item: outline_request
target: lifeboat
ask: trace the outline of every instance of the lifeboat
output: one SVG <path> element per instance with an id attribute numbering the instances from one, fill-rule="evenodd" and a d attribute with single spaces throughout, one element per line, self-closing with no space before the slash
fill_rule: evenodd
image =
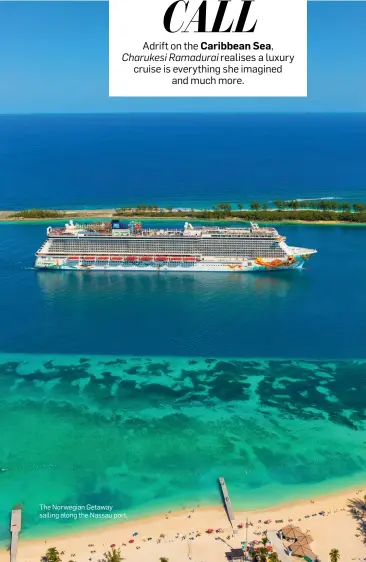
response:
<path id="1" fill-rule="evenodd" d="M 106 256 L 99 256 L 97 259 L 97 260 L 102 261 L 107 261 L 110 259 Z"/>
<path id="2" fill-rule="evenodd" d="M 136 256 L 126 256 L 125 259 L 125 261 L 135 261 L 137 260 Z"/>
<path id="3" fill-rule="evenodd" d="M 114 261 L 120 261 L 123 259 L 120 257 L 118 257 L 114 256 L 116 257 L 111 257 L 111 260 Z"/>
<path id="4" fill-rule="evenodd" d="M 184 257 L 184 259 L 183 257 L 184 261 L 197 261 L 197 258 L 193 257 Z"/>
<path id="5" fill-rule="evenodd" d="M 150 256 L 141 256 L 140 259 L 140 261 L 151 261 L 154 259 Z"/>
<path id="6" fill-rule="evenodd" d="M 171 259 L 169 260 L 174 261 L 182 261 L 182 257 L 177 256 L 173 256 L 169 258 Z"/>
<path id="7" fill-rule="evenodd" d="M 167 261 L 168 258 L 165 256 L 158 256 L 154 259 L 157 261 Z"/>
<path id="8" fill-rule="evenodd" d="M 95 256 L 86 256 L 82 259 L 90 261 L 92 260 L 95 260 L 96 259 Z"/>
<path id="9" fill-rule="evenodd" d="M 77 256 L 70 256 L 69 255 L 68 260 L 73 261 L 79 261 L 80 258 Z"/>

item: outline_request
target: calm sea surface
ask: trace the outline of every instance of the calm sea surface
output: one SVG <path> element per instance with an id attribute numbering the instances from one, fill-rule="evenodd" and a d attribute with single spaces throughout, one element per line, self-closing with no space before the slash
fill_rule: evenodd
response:
<path id="1" fill-rule="evenodd" d="M 280 199 L 332 197 L 366 201 L 366 171 L 364 160 L 366 149 L 366 115 L 202 115 L 58 116 L 0 116 L 0 209 L 13 209 L 35 207 L 81 208 L 149 204 L 203 207 L 225 200 L 232 203 Z"/>
<path id="2" fill-rule="evenodd" d="M 228 482 L 234 507 L 257 507 L 321 493 L 365 481 L 366 445 L 366 227 L 279 225 L 280 232 L 288 237 L 289 243 L 319 250 L 302 271 L 253 274 L 173 274 L 36 271 L 32 268 L 34 255 L 44 239 L 47 223 L 0 224 L 0 513 L 0 539 L 7 538 L 9 509 L 17 502 L 24 502 L 24 537 L 75 529 L 81 522 L 40 518 L 40 504 L 113 505 L 113 513 L 126 513 L 130 519 L 159 510 L 218 503 L 217 477 L 223 475 Z M 0 117 L 0 209 L 32 207 L 98 207 L 142 203 L 203 206 L 225 200 L 244 203 L 254 199 L 334 197 L 366 200 L 365 155 L 366 119 L 358 116 L 103 117 Z"/>
<path id="3" fill-rule="evenodd" d="M 76 529 L 80 522 L 39 519 L 40 504 L 91 504 L 114 505 L 114 511 L 134 518 L 150 512 L 220 502 L 216 477 L 226 476 L 235 507 L 255 507 L 320 493 L 364 481 L 366 456 L 365 250 L 366 227 L 283 225 L 278 228 L 291 243 L 319 249 L 303 271 L 256 274 L 138 274 L 38 271 L 32 269 L 33 254 L 44 238 L 46 224 L 0 224 L 0 293 L 1 305 L 0 346 L 0 433 L 1 471 L 0 537 L 7 537 L 8 511 L 15 502 L 24 501 L 26 536 Z"/>

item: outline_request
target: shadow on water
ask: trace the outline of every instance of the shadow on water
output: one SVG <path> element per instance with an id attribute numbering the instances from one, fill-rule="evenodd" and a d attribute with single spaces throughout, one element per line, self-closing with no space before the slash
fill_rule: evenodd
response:
<path id="1" fill-rule="evenodd" d="M 76 296 L 79 292 L 83 294 L 88 293 L 96 295 L 105 290 L 104 296 L 108 296 L 138 293 L 142 291 L 149 293 L 168 291 L 172 293 L 181 293 L 182 291 L 216 293 L 227 292 L 231 294 L 236 292 L 251 291 L 258 295 L 262 292 L 270 292 L 275 296 L 286 296 L 295 277 L 296 284 L 301 283 L 304 290 L 309 283 L 309 279 L 301 271 L 241 274 L 227 273 L 212 274 L 208 273 L 185 273 L 125 272 L 98 271 L 94 272 L 72 271 L 36 271 L 38 284 L 43 293 L 56 298 L 63 294 L 70 292 L 70 296 Z"/>

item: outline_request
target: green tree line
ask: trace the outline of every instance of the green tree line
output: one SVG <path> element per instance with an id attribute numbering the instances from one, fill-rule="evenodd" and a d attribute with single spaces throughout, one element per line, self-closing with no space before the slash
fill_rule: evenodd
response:
<path id="1" fill-rule="evenodd" d="M 169 217 L 201 220 L 224 219 L 233 219 L 247 221 L 255 221 L 274 222 L 303 220 L 308 222 L 323 221 L 335 221 L 357 223 L 366 223 L 366 204 L 357 202 L 352 203 L 329 200 L 304 201 L 298 200 L 285 201 L 275 200 L 274 205 L 271 209 L 269 203 L 251 202 L 248 209 L 244 209 L 242 204 L 238 203 L 234 206 L 226 201 L 218 204 L 211 209 L 191 210 L 175 210 L 171 207 L 160 208 L 156 205 L 138 205 L 134 207 L 120 207 L 113 212 L 115 217 L 147 217 L 151 216 L 165 218 Z M 31 209 L 15 212 L 9 218 L 38 219 L 59 219 L 66 216 L 65 212 L 56 210 L 38 209 Z"/>
<path id="2" fill-rule="evenodd" d="M 278 209 L 270 210 L 262 205 L 257 206 L 253 201 L 250 210 L 233 209 L 229 204 L 220 204 L 211 210 L 178 210 L 174 211 L 166 209 L 161 209 L 153 215 L 162 218 L 169 218 L 169 217 L 201 220 L 224 219 L 239 219 L 245 221 L 259 221 L 270 222 L 293 221 L 301 220 L 309 222 L 324 221 L 360 223 L 366 223 L 366 208 L 360 206 L 357 211 L 346 207 L 342 211 L 323 209 L 301 209 L 297 210 L 283 209 Z M 152 215 L 146 211 L 142 212 L 135 209 L 120 208 L 115 211 L 115 216 L 119 217 L 128 216 L 147 217 Z"/>
<path id="3" fill-rule="evenodd" d="M 10 215 L 11 218 L 38 219 L 47 218 L 61 218 L 65 216 L 65 212 L 55 210 L 39 209 L 30 209 L 28 210 L 23 210 Z"/>
<path id="4" fill-rule="evenodd" d="M 349 212 L 356 212 L 358 213 L 366 211 L 366 204 L 361 202 L 350 203 L 345 201 L 340 202 L 332 199 L 310 200 L 299 200 L 274 200 L 272 207 L 268 202 L 261 203 L 257 201 L 252 201 L 249 205 L 250 210 L 257 211 L 279 210 L 284 211 L 292 210 L 296 211 L 301 210 L 315 210 L 326 211 Z M 122 207 L 116 210 L 117 213 L 127 213 L 132 211 L 139 214 L 143 214 L 151 212 L 160 213 L 173 212 L 173 208 L 169 207 L 160 208 L 156 205 L 147 205 L 141 204 L 134 207 Z M 193 209 L 189 212 L 195 212 L 197 213 L 202 211 L 227 213 L 227 214 L 238 211 L 243 211 L 244 207 L 242 203 L 238 203 L 234 206 L 227 202 L 217 203 L 212 209 L 204 209 L 197 211 Z M 177 208 L 174 212 L 188 212 Z"/>

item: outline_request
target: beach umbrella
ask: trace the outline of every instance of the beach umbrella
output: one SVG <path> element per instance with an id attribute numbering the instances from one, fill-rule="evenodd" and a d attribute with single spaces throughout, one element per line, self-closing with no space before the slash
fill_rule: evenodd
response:
<path id="1" fill-rule="evenodd" d="M 137 532 L 133 533 L 133 536 L 138 536 L 138 534 L 140 533 Z"/>
<path id="2" fill-rule="evenodd" d="M 297 542 L 301 544 L 303 544 L 309 546 L 310 543 L 313 542 L 313 539 L 311 535 L 307 534 L 303 534 L 297 538 Z"/>
<path id="3" fill-rule="evenodd" d="M 315 555 L 308 546 L 299 543 L 295 543 L 290 547 L 293 554 L 297 556 L 302 556 L 302 557 L 306 556 L 312 559 L 313 560 L 315 560 Z"/>
<path id="4" fill-rule="evenodd" d="M 135 540 L 131 539 L 130 538 L 129 543 L 134 543 L 134 541 Z"/>
<path id="5" fill-rule="evenodd" d="M 293 539 L 297 539 L 299 535 L 300 536 L 304 535 L 300 528 L 292 525 L 288 525 L 282 529 L 282 532 L 285 537 Z"/>
<path id="6" fill-rule="evenodd" d="M 116 545 L 116 543 L 115 545 L 114 543 L 109 546 L 112 547 L 112 548 L 117 546 Z"/>

